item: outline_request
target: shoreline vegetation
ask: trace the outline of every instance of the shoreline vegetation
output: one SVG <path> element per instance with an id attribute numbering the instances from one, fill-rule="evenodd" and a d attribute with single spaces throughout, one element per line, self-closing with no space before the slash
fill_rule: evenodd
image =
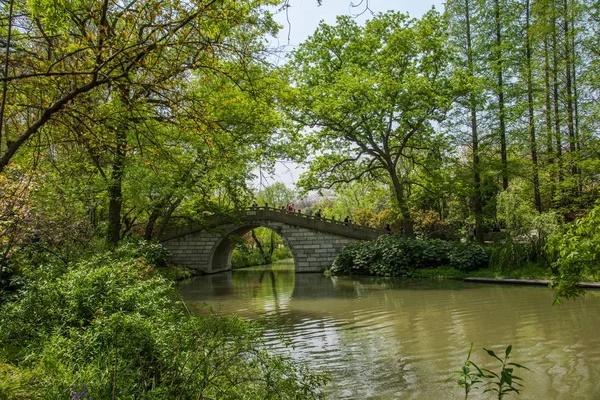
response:
<path id="1" fill-rule="evenodd" d="M 40 252 L 33 246 L 15 255 L 23 276 L 27 277 L 18 288 L 0 299 L 0 399 L 50 398 L 54 399 L 125 398 L 282 398 L 311 399 L 322 398 L 321 389 L 327 379 L 324 375 L 309 371 L 305 365 L 280 352 L 272 352 L 265 343 L 264 329 L 271 326 L 269 321 L 247 321 L 234 315 L 194 315 L 175 294 L 174 281 L 191 276 L 193 272 L 167 264 L 166 251 L 161 245 L 141 241 L 123 245 L 111 251 L 96 251 L 65 263 L 46 252 Z"/>
<path id="2" fill-rule="evenodd" d="M 600 272 L 594 267 L 593 252 L 589 257 L 579 252 L 580 246 L 566 246 L 564 242 L 575 243 L 572 239 L 576 236 L 581 239 L 589 235 L 580 225 L 577 232 L 572 229 L 543 238 L 538 237 L 533 240 L 510 240 L 485 246 L 472 243 L 453 242 L 436 239 L 411 239 L 396 235 L 384 236 L 369 242 L 358 242 L 345 247 L 331 267 L 324 272 L 331 275 L 361 275 L 432 279 L 448 279 L 484 282 L 545 284 L 557 291 L 557 302 L 562 298 L 573 298 L 583 293 L 585 288 L 600 288 Z M 573 265 L 573 258 L 581 258 L 581 265 Z M 595 220 L 593 213 L 588 219 Z"/>

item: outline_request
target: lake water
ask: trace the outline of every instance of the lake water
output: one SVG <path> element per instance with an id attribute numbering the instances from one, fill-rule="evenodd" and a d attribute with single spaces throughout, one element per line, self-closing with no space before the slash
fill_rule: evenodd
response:
<path id="1" fill-rule="evenodd" d="M 463 398 L 462 389 L 447 381 L 453 370 L 459 369 L 466 358 L 471 342 L 474 346 L 472 359 L 480 366 L 497 371 L 500 364 L 485 353 L 484 347 L 502 354 L 506 345 L 513 344 L 512 361 L 526 365 L 531 371 L 517 371 L 525 386 L 520 397 L 512 395 L 508 398 L 533 399 L 600 399 L 600 291 L 589 291 L 585 297 L 553 307 L 554 292 L 544 287 L 466 283 L 454 281 L 405 280 L 367 277 L 326 277 L 321 274 L 295 274 L 291 262 L 200 277 L 181 283 L 179 289 L 187 304 L 198 308 L 199 312 L 208 312 L 206 304 L 221 313 L 235 313 L 245 318 L 276 317 L 286 320 L 285 333 L 294 346 L 293 357 L 309 364 L 313 369 L 329 374 L 331 381 L 324 390 L 330 399 L 416 399 Z M 282 349 L 274 333 L 268 333 L 271 346 Z M 469 397 L 475 399 L 493 397 L 489 395 Z"/>

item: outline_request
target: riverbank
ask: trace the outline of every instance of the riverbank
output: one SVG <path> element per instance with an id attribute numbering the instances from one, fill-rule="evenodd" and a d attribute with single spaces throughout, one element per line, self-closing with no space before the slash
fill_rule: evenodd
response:
<path id="1" fill-rule="evenodd" d="M 549 286 L 554 280 L 551 271 L 548 269 L 536 264 L 527 264 L 507 271 L 498 269 L 488 268 L 470 272 L 460 271 L 454 268 L 445 266 L 432 269 L 417 269 L 411 274 L 411 278 L 443 280 L 461 280 L 471 282 L 520 284 Z M 580 287 L 585 288 L 589 288 L 600 289 L 600 279 L 596 276 L 589 275 L 585 277 L 585 281 L 580 283 Z"/>
<path id="2" fill-rule="evenodd" d="M 463 280 L 468 282 L 487 283 L 519 284 L 526 285 L 530 285 L 549 286 L 554 282 L 552 280 L 528 279 L 520 279 L 498 278 L 472 277 L 468 277 L 463 279 Z M 600 289 L 600 282 L 580 282 L 579 286 L 583 288 Z"/>

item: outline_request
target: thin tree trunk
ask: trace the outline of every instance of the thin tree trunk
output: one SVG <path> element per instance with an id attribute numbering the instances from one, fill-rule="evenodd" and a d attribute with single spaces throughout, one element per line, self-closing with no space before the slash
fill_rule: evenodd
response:
<path id="1" fill-rule="evenodd" d="M 498 105 L 499 131 L 501 150 L 501 169 L 503 190 L 507 190 L 509 183 L 507 153 L 506 133 L 505 114 L 504 83 L 502 53 L 502 40 L 500 14 L 501 14 L 499 0 L 494 0 L 495 35 L 496 34 L 495 43 L 496 46 L 494 58 L 495 57 L 497 72 L 496 70 Z"/>
<path id="2" fill-rule="evenodd" d="M 569 138 L 569 150 L 572 156 L 571 163 L 571 172 L 576 179 L 578 172 L 577 164 L 575 159 L 576 149 L 576 145 L 574 123 L 574 109 L 573 102 L 572 73 L 571 44 L 570 37 L 571 33 L 569 27 L 569 13 L 568 0 L 563 0 L 564 14 L 564 22 L 563 26 L 564 38 L 564 46 L 566 58 L 565 67 L 565 79 L 567 95 L 567 126 Z"/>
<path id="3" fill-rule="evenodd" d="M 539 183 L 539 177 L 537 153 L 537 147 L 534 112 L 533 95 L 532 61 L 531 47 L 530 0 L 526 0 L 526 58 L 527 80 L 527 92 L 528 106 L 529 122 L 528 127 L 530 139 L 530 149 L 533 167 L 533 175 L 534 197 L 535 205 L 538 212 L 542 211 L 541 199 Z"/>
<path id="4" fill-rule="evenodd" d="M 251 235 L 257 246 L 261 255 L 262 260 L 263 258 L 263 263 L 268 264 L 269 262 L 267 255 L 268 254 L 265 254 L 262 244 L 256 234 L 254 229 L 251 230 Z"/>
<path id="5" fill-rule="evenodd" d="M 562 171 L 562 137 L 560 127 L 559 89 L 558 76 L 558 44 L 556 28 L 556 12 L 554 2 L 552 2 L 552 21 L 551 25 L 552 29 L 552 75 L 553 97 L 553 109 L 554 135 L 556 154 L 556 169 L 558 185 L 558 204 L 562 205 L 562 188 L 560 187 L 563 180 Z"/>
<path id="6" fill-rule="evenodd" d="M 121 125 L 115 132 L 115 156 L 113 162 L 112 171 L 108 188 L 109 200 L 108 223 L 108 233 L 107 242 L 110 247 L 116 247 L 120 239 L 121 223 L 121 215 L 123 199 L 122 196 L 122 181 L 123 177 L 126 152 L 126 133 Z"/>
<path id="7" fill-rule="evenodd" d="M 146 241 L 150 241 L 153 235 L 154 229 L 162 211 L 164 204 L 161 202 L 155 204 L 152 208 L 152 210 L 149 216 L 148 221 L 146 224 L 144 234 L 144 238 Z"/>
<path id="8" fill-rule="evenodd" d="M 470 116 L 472 140 L 473 184 L 473 211 L 475 215 L 475 237 L 478 243 L 483 243 L 483 212 L 481 190 L 480 160 L 479 153 L 479 145 L 477 119 L 476 101 L 475 94 L 471 92 L 470 97 Z M 467 49 L 467 58 L 469 75 L 474 78 L 474 68 L 471 27 L 469 0 L 465 0 L 465 10 Z"/>
<path id="9" fill-rule="evenodd" d="M 157 238 L 160 238 L 164 233 L 172 216 L 173 213 L 181 203 L 182 199 L 178 197 L 178 199 L 172 202 L 169 206 L 162 219 L 157 232 L 156 235 Z"/>
<path id="10" fill-rule="evenodd" d="M 550 69 L 549 52 L 548 35 L 545 33 L 544 40 L 544 63 L 545 107 L 546 150 L 546 155 L 551 175 L 554 171 L 554 152 L 553 137 L 552 114 L 552 91 L 550 81 L 551 70 Z M 552 178 L 550 188 L 550 198 L 553 199 L 555 188 L 555 183 Z"/>
<path id="11" fill-rule="evenodd" d="M 272 258 L 275 248 L 275 231 L 274 233 L 271 229 L 270 234 L 270 244 L 269 255 L 269 259 L 273 260 L 272 259 Z"/>
<path id="12" fill-rule="evenodd" d="M 10 0 L 9 6 L 8 25 L 8 30 L 7 34 L 5 58 L 4 62 L 3 71 L 3 78 L 7 78 L 9 69 L 10 49 L 12 37 L 12 28 L 13 10 L 14 0 Z M 0 104 L 0 155 L 2 152 L 2 142 L 4 122 L 4 114 L 7 96 L 8 84 L 8 80 L 5 79 L 3 83 L 2 90 L 2 98 Z"/>
<path id="13" fill-rule="evenodd" d="M 574 17 L 571 20 L 571 55 L 572 69 L 573 91 L 573 100 L 574 122 L 575 149 L 579 153 L 581 149 L 581 144 L 579 136 L 579 97 L 577 79 L 577 57 L 575 35 L 576 37 Z M 578 192 L 582 193 L 583 189 L 581 175 L 581 170 L 578 165 L 576 165 L 577 169 L 578 185 Z M 578 154 L 577 161 L 579 161 L 579 156 Z"/>

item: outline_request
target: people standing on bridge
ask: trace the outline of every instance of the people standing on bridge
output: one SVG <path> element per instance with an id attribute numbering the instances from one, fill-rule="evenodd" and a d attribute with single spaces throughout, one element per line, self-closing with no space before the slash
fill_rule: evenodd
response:
<path id="1" fill-rule="evenodd" d="M 254 201 L 251 207 L 253 209 L 257 209 L 258 207 L 258 205 L 256 201 Z"/>
<path id="2" fill-rule="evenodd" d="M 344 224 L 347 225 L 349 224 L 350 220 L 349 216 L 346 216 L 344 220 Z"/>
<path id="3" fill-rule="evenodd" d="M 288 206 L 288 211 L 290 212 L 294 212 L 295 210 L 295 208 L 294 203 L 290 203 Z"/>
<path id="4" fill-rule="evenodd" d="M 321 209 L 317 209 L 319 210 L 315 213 L 315 217 L 318 218 L 322 218 L 322 214 Z"/>

